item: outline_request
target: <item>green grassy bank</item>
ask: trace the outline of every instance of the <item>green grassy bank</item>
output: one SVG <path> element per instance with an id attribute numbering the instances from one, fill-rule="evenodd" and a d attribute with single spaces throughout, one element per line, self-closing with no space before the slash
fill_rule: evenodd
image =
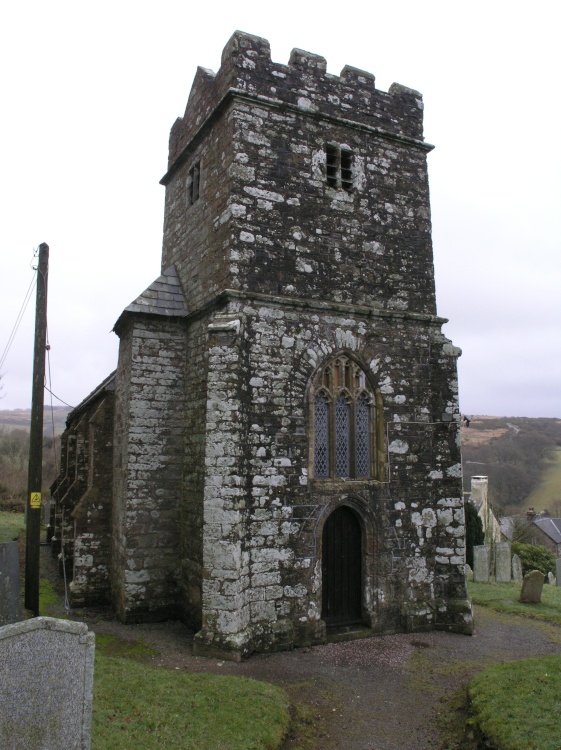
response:
<path id="1" fill-rule="evenodd" d="M 115 658 L 98 653 L 96 660 L 92 730 L 92 750 L 158 750 L 165 748 L 188 750 L 275 750 L 280 747 L 289 725 L 288 697 L 282 689 L 269 684 L 242 678 L 204 674 L 191 674 L 142 664 L 128 658 Z"/>
<path id="2" fill-rule="evenodd" d="M 471 682 L 468 689 L 472 722 L 476 729 L 492 747 L 502 750 L 559 750 L 561 746 L 561 656 L 553 655 L 545 657 L 526 659 L 490 666 L 478 674 Z M 469 583 L 469 592 L 474 603 L 510 615 L 516 615 L 553 625 L 552 634 L 556 640 L 561 639 L 561 588 L 544 585 L 541 604 L 523 604 L 518 601 L 521 588 L 521 583 L 497 584 Z"/>
<path id="3" fill-rule="evenodd" d="M 4 511 L 0 511 L 0 543 L 12 541 L 17 539 L 20 531 L 24 528 L 24 514 Z"/>

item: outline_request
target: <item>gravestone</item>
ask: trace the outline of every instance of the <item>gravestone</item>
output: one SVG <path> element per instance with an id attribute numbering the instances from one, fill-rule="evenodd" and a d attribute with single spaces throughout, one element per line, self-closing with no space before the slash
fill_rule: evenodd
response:
<path id="1" fill-rule="evenodd" d="M 511 546 L 509 542 L 502 542 L 495 545 L 495 579 L 497 583 L 505 583 L 511 581 L 511 570 L 512 566 L 511 557 Z"/>
<path id="2" fill-rule="evenodd" d="M 473 576 L 474 582 L 482 582 L 489 583 L 490 558 L 490 551 L 488 546 L 484 545 L 477 545 L 473 547 L 473 557 L 474 561 Z"/>
<path id="3" fill-rule="evenodd" d="M 23 612 L 21 598 L 21 584 L 19 564 L 19 556 L 18 543 L 15 541 L 0 544 L 0 626 L 17 622 L 23 619 Z"/>
<path id="4" fill-rule="evenodd" d="M 550 570 L 548 573 L 548 584 L 554 586 L 556 586 L 556 579 L 552 572 Z"/>
<path id="5" fill-rule="evenodd" d="M 473 571 L 467 562 L 464 567 L 465 576 L 467 581 L 473 581 Z"/>
<path id="6" fill-rule="evenodd" d="M 524 603 L 538 603 L 541 601 L 541 597 L 545 576 L 540 571 L 534 570 L 524 576 L 522 586 L 519 602 Z"/>
<path id="7" fill-rule="evenodd" d="M 556 585 L 557 587 L 561 586 L 561 558 L 557 558 L 556 561 Z"/>
<path id="8" fill-rule="evenodd" d="M 45 617 L 39 617 L 0 628 L 0 748 L 15 750 L 90 750 L 91 722 L 95 637 L 85 624 Z"/>
<path id="9" fill-rule="evenodd" d="M 518 555 L 514 554 L 512 557 L 512 577 L 513 581 L 518 582 L 522 582 L 523 578 L 522 566 L 521 561 Z"/>

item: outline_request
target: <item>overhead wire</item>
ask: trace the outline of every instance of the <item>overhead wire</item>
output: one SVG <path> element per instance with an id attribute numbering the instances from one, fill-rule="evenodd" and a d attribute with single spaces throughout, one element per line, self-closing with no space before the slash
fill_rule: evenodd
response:
<path id="1" fill-rule="evenodd" d="M 36 281 L 35 273 L 24 298 L 24 300 L 19 311 L 13 328 L 1 357 L 0 358 L 0 368 L 2 368 L 16 335 L 31 297 Z"/>
<path id="2" fill-rule="evenodd" d="M 45 384 L 45 390 L 49 393 L 58 401 L 72 409 L 75 407 L 69 404 L 59 397 L 51 390 Z"/>

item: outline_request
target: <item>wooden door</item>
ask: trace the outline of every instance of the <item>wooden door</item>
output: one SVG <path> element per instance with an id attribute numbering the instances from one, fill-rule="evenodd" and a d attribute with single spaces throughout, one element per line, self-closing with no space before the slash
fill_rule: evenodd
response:
<path id="1" fill-rule="evenodd" d="M 340 506 L 328 517 L 323 530 L 322 559 L 322 616 L 328 625 L 333 626 L 356 624 L 361 622 L 362 567 L 361 540 L 361 528 L 356 514 L 348 507 Z"/>

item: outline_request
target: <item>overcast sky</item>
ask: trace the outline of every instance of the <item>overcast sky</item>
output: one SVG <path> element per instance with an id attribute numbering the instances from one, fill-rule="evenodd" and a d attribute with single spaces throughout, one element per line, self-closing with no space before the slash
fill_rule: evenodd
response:
<path id="1" fill-rule="evenodd" d="M 465 414 L 561 417 L 561 175 L 559 27 L 558 4 L 552 1 L 385 2 L 359 0 L 344 5 L 286 0 L 282 2 L 194 2 L 190 0 L 66 2 L 18 0 L 0 14 L 1 103 L 0 136 L 0 356 L 3 351 L 32 278 L 33 251 L 42 241 L 50 245 L 49 330 L 52 391 L 74 406 L 116 367 L 118 340 L 111 330 L 121 311 L 159 275 L 164 191 L 158 182 L 166 170 L 169 129 L 178 115 L 182 117 L 197 64 L 217 71 L 222 50 L 235 28 L 269 39 L 274 61 L 286 64 L 294 46 L 325 56 L 329 73 L 338 74 L 346 63 L 375 74 L 377 88 L 387 91 L 393 80 L 421 91 L 425 102 L 425 139 L 436 146 L 429 159 L 438 313 L 450 319 L 443 332 L 464 350 L 460 362 L 460 406 Z M 34 297 L 3 367 L 3 410 L 30 405 Z"/>

